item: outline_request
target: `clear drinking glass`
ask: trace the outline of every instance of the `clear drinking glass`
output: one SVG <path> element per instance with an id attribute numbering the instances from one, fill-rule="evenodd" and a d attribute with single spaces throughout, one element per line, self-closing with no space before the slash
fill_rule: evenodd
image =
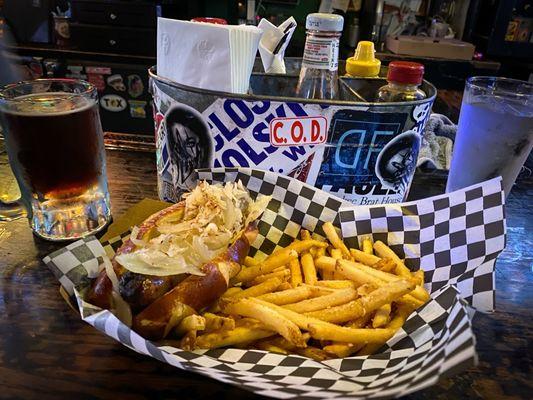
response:
<path id="1" fill-rule="evenodd" d="M 21 202 L 26 209 L 30 224 L 36 235 L 49 240 L 71 240 L 95 233 L 103 228 L 110 219 L 110 207 L 105 168 L 106 168 L 103 135 L 98 111 L 97 92 L 94 86 L 86 82 L 72 79 L 40 79 L 6 86 L 0 90 L 0 120 L 2 124 L 10 164 L 21 192 Z"/>
<path id="2" fill-rule="evenodd" d="M 446 191 L 450 192 L 499 176 L 503 177 L 503 186 L 506 196 L 510 193 L 512 187 L 533 146 L 533 85 L 527 82 L 499 77 L 472 77 L 467 80 L 465 88 Z"/>

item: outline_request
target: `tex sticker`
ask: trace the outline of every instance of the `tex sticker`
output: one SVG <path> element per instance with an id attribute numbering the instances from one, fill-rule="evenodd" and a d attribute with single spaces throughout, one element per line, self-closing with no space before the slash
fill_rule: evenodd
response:
<path id="1" fill-rule="evenodd" d="M 122 92 L 126 91 L 126 87 L 120 74 L 116 74 L 109 76 L 107 79 L 107 84 L 115 90 L 118 91 Z"/>
<path id="2" fill-rule="evenodd" d="M 98 74 L 88 73 L 87 78 L 88 81 L 96 87 L 97 91 L 101 92 L 105 90 L 105 80 L 102 74 Z"/>
<path id="3" fill-rule="evenodd" d="M 110 75 L 111 73 L 111 68 L 107 67 L 95 66 L 86 66 L 85 69 L 87 74 L 95 74 Z"/>
<path id="4" fill-rule="evenodd" d="M 327 138 L 327 132 L 328 126 L 326 118 L 321 115 L 316 117 L 301 117 L 289 118 L 285 117 L 272 119 L 269 124 L 270 142 L 273 146 L 292 146 L 311 145 L 325 143 Z"/>
<path id="5" fill-rule="evenodd" d="M 136 118 L 146 118 L 146 112 L 145 107 L 147 103 L 146 101 L 129 100 L 128 102 L 130 106 L 130 113 L 131 117 Z"/>
<path id="6" fill-rule="evenodd" d="M 136 98 L 143 94 L 144 88 L 144 86 L 142 80 L 140 76 L 136 74 L 132 74 L 127 77 L 128 87 L 128 92 L 131 97 Z"/>
<path id="7" fill-rule="evenodd" d="M 124 110 L 127 106 L 126 101 L 123 97 L 113 94 L 109 94 L 103 96 L 100 100 L 100 105 L 106 110 L 112 112 L 119 112 Z"/>

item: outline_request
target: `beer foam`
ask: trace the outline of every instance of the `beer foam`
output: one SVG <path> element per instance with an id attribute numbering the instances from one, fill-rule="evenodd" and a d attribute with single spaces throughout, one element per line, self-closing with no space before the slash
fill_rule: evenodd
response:
<path id="1" fill-rule="evenodd" d="M 46 93 L 32 94 L 16 97 L 13 102 L 8 103 L 7 108 L 4 112 L 15 115 L 30 116 L 59 116 L 77 112 L 83 111 L 93 106 L 96 102 L 95 100 L 71 93 L 59 92 L 44 92 Z"/>

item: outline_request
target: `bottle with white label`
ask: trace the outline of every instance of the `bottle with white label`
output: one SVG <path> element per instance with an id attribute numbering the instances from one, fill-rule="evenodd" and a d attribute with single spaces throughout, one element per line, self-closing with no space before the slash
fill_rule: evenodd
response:
<path id="1" fill-rule="evenodd" d="M 338 91 L 338 63 L 339 41 L 343 27 L 343 17 L 335 14 L 314 13 L 308 15 L 306 19 L 306 26 L 307 34 L 302 63 L 298 84 L 296 90 L 296 95 L 301 98 L 320 99 L 336 99 Z"/>

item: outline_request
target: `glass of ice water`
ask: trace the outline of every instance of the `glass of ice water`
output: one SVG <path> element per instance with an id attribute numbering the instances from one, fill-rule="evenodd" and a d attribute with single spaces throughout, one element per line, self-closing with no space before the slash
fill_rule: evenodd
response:
<path id="1" fill-rule="evenodd" d="M 457 190 L 498 176 L 502 176 L 505 195 L 508 196 L 515 181 L 533 146 L 533 84 L 524 81 L 495 77 L 472 77 L 467 80 L 465 88 L 447 185 L 446 192 Z"/>

